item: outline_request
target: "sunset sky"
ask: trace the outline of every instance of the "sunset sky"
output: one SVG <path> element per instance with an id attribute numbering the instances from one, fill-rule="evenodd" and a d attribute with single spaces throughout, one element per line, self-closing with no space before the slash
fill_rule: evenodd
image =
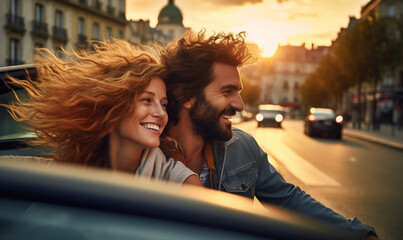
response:
<path id="1" fill-rule="evenodd" d="M 277 47 L 278 43 L 297 45 L 305 43 L 309 49 L 312 44 L 329 46 L 336 37 L 341 27 L 346 27 L 350 16 L 360 17 L 360 9 L 370 0 L 174 0 L 175 5 L 181 10 L 184 20 L 184 25 L 196 31 L 204 28 L 209 32 L 235 32 L 246 31 L 247 41 L 256 42 L 263 51 L 263 55 L 268 56 L 272 55 Z M 127 19 L 137 20 L 142 19 L 149 20 L 152 27 L 156 27 L 159 11 L 168 4 L 168 0 L 126 0 Z"/>

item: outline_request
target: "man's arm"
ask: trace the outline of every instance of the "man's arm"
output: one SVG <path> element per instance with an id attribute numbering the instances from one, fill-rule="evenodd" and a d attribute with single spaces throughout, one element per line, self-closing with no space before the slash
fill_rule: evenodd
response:
<path id="1" fill-rule="evenodd" d="M 269 162 L 266 154 L 258 145 L 255 140 L 251 137 L 252 142 L 256 148 L 256 156 L 258 159 L 258 164 L 257 168 L 259 177 L 256 183 L 256 188 L 255 195 L 260 201 L 276 205 L 288 209 L 305 214 L 325 222 L 335 227 L 348 230 L 353 230 L 363 236 L 370 236 L 370 234 L 376 235 L 375 230 L 371 227 L 361 223 L 357 218 L 351 219 L 347 219 L 317 201 L 298 187 L 285 181 L 281 175 L 277 171 Z"/>

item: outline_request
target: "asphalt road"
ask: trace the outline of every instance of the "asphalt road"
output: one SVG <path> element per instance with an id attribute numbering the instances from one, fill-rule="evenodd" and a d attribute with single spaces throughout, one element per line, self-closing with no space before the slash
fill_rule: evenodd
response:
<path id="1" fill-rule="evenodd" d="M 273 164 L 286 180 L 299 186 L 316 199 L 337 212 L 348 218 L 358 217 L 361 221 L 376 228 L 380 238 L 387 240 L 395 240 L 402 239 L 403 231 L 401 216 L 403 216 L 403 193 L 401 184 L 403 183 L 403 151 L 381 145 L 344 136 L 341 140 L 308 137 L 303 132 L 303 122 L 298 120 L 288 120 L 283 123 L 283 128 L 257 128 L 256 120 L 233 125 L 252 134 L 264 150 L 271 156 Z"/>

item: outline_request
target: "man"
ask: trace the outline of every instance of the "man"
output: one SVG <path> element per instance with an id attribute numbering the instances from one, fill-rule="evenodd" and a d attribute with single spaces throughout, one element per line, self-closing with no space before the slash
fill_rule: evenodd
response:
<path id="1" fill-rule="evenodd" d="M 232 129 L 230 119 L 238 111 L 242 111 L 244 106 L 240 93 L 242 89 L 238 68 L 253 59 L 248 51 L 242 33 L 237 35 L 220 33 L 205 39 L 205 32 L 201 32 L 196 36 L 188 35 L 169 45 L 162 53 L 162 62 L 166 67 L 168 74 L 166 81 L 169 103 L 168 107 L 169 121 L 165 135 L 169 139 L 174 139 L 174 144 L 170 146 L 165 142 L 162 147 L 166 155 L 181 160 L 192 170 L 198 174 L 205 187 L 211 188 L 252 198 L 255 196 L 261 201 L 306 214 L 326 222 L 336 227 L 356 231 L 369 239 L 377 239 L 374 229 L 361 223 L 358 219 L 348 220 L 318 202 L 298 187 L 286 182 L 268 161 L 266 153 L 260 148 L 252 136 L 236 128 Z M 172 150 L 176 146 L 178 151 Z"/>

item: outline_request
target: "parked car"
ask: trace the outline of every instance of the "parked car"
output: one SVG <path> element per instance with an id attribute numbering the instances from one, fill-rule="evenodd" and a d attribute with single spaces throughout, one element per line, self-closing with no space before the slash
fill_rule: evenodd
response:
<path id="1" fill-rule="evenodd" d="M 125 173 L 101 169 L 57 163 L 52 160 L 30 157 L 44 153 L 45 149 L 29 148 L 24 144 L 25 140 L 35 138 L 35 134 L 27 132 L 10 118 L 5 108 L 0 106 L 0 128 L 1 132 L 0 149 L 0 239 L 8 240 L 41 239 L 158 239 L 284 239 L 360 239 L 348 232 L 336 230 L 324 224 L 296 213 L 286 211 L 271 205 L 264 204 L 264 208 L 256 207 L 251 199 L 228 193 L 188 185 L 182 186 L 176 183 L 153 181 Z M 13 97 L 10 89 L 4 85 L 6 73 L 14 77 L 24 79 L 29 72 L 31 80 L 35 81 L 36 73 L 34 66 L 0 67 L 1 103 L 9 103 Z M 20 89 L 14 89 L 19 94 L 23 94 Z M 237 191 L 243 188 L 234 186 Z"/>
<path id="2" fill-rule="evenodd" d="M 35 133 L 27 131 L 22 124 L 15 121 L 8 112 L 6 108 L 0 105 L 0 155 L 35 155 L 45 149 L 41 148 L 28 148 L 25 142 L 36 137 Z M 36 81 L 36 68 L 32 65 L 28 64 L 24 65 L 0 67 L 0 104 L 10 104 L 15 98 L 14 94 L 17 94 L 20 98 L 24 98 L 26 95 L 26 91 L 15 86 L 6 83 L 9 76 L 19 79 L 27 79 L 28 74 L 32 81 Z"/>
<path id="3" fill-rule="evenodd" d="M 305 133 L 309 136 L 313 136 L 334 137 L 340 139 L 342 138 L 343 118 L 341 115 L 336 115 L 332 109 L 326 108 L 311 108 L 308 114 L 304 120 L 304 129 Z"/>
<path id="4" fill-rule="evenodd" d="M 272 126 L 277 127 L 281 127 L 284 119 L 284 111 L 283 107 L 279 105 L 266 104 L 262 104 L 258 106 L 259 112 L 256 116 L 256 119 L 258 123 L 257 127 Z"/>

